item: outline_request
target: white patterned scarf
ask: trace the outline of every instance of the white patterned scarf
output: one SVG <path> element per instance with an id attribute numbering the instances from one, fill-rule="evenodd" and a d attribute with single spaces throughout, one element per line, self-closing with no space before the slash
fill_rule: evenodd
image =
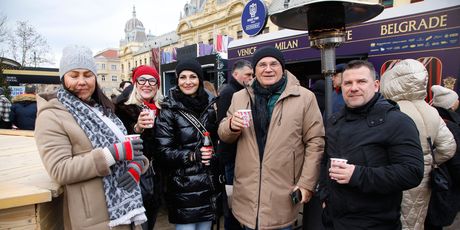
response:
<path id="1" fill-rule="evenodd" d="M 118 186 L 117 178 L 121 177 L 127 170 L 127 161 L 120 161 L 111 167 L 111 174 L 102 178 L 108 212 L 110 220 L 109 227 L 113 227 L 124 224 L 129 224 L 133 223 L 137 225 L 144 223 L 147 219 L 145 215 L 141 193 L 139 186 L 135 187 L 132 191 L 128 191 Z M 94 148 L 103 148 L 125 140 L 119 140 L 112 129 L 105 123 L 98 116 L 92 109 L 96 109 L 102 112 L 102 106 L 97 104 L 91 108 L 65 89 L 60 88 L 57 93 L 57 98 L 69 111 L 80 126 L 84 131 L 91 142 Z M 111 112 L 108 117 L 126 135 L 126 130 L 121 121 Z"/>

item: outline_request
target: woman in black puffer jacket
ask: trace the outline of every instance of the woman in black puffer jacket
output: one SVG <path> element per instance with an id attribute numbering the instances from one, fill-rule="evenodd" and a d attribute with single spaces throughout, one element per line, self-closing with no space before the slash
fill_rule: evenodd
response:
<path id="1" fill-rule="evenodd" d="M 214 150 L 203 148 L 203 136 L 199 131 L 180 111 L 184 111 L 198 120 L 210 134 L 214 145 L 216 145 L 217 135 L 216 112 L 213 106 L 216 99 L 203 89 L 203 76 L 201 65 L 194 59 L 180 61 L 176 68 L 177 86 L 171 89 L 168 96 L 161 105 L 162 109 L 156 123 L 156 139 L 158 149 L 157 153 L 166 176 L 166 201 L 168 209 L 169 222 L 176 224 L 177 230 L 189 227 L 196 229 L 211 229 L 212 221 L 216 219 L 218 199 L 220 192 L 219 187 L 217 158 L 213 156 Z"/>

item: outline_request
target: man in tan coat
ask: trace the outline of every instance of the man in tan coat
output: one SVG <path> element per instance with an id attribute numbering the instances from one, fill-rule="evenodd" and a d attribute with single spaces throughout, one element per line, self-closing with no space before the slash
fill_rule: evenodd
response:
<path id="1" fill-rule="evenodd" d="M 324 148 L 324 128 L 321 114 L 314 95 L 311 91 L 301 87 L 297 78 L 285 70 L 285 61 L 282 53 L 274 47 L 264 47 L 257 50 L 253 57 L 252 63 L 255 71 L 255 79 L 250 82 L 248 87 L 234 94 L 231 104 L 227 112 L 227 117 L 222 120 L 219 127 L 219 135 L 222 141 L 229 143 L 237 142 L 233 198 L 232 202 L 233 213 L 240 223 L 249 229 L 291 229 L 292 225 L 296 218 L 302 203 L 308 202 L 312 195 L 319 175 L 320 163 Z M 251 120 L 248 127 L 239 109 L 251 109 Z M 298 189 L 301 193 L 300 202 L 295 202 L 290 195 Z"/>

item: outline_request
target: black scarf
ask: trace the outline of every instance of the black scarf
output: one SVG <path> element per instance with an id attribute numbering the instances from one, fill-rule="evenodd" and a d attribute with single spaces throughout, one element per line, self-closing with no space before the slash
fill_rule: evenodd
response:
<path id="1" fill-rule="evenodd" d="M 200 115 L 208 105 L 209 104 L 208 95 L 204 89 L 200 86 L 197 91 L 197 96 L 193 97 L 186 95 L 177 87 L 177 89 L 172 92 L 175 100 L 182 103 L 186 108 L 194 112 L 195 114 L 193 115 Z"/>
<path id="2" fill-rule="evenodd" d="M 269 114 L 268 105 L 269 98 L 275 93 L 281 90 L 286 82 L 286 78 L 283 76 L 278 82 L 272 85 L 267 88 L 263 88 L 257 80 L 255 80 L 252 86 L 254 91 L 255 96 L 255 100 L 252 105 L 253 117 L 254 128 L 256 133 L 256 137 L 259 150 L 259 154 L 261 162 L 263 158 L 266 141 L 268 131 L 270 122 L 269 118 L 272 116 Z"/>

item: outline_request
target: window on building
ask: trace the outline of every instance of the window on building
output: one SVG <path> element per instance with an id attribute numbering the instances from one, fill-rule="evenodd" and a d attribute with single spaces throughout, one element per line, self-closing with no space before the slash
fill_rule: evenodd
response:
<path id="1" fill-rule="evenodd" d="M 150 57 L 149 60 L 150 62 L 148 63 L 152 63 L 152 57 Z"/>
<path id="2" fill-rule="evenodd" d="M 139 66 L 138 65 L 137 63 L 139 62 L 135 61 L 135 67 Z"/>
<path id="3" fill-rule="evenodd" d="M 118 68 L 115 68 L 118 66 L 114 65 L 111 65 L 111 70 L 115 70 L 114 71 Z"/>
<path id="4" fill-rule="evenodd" d="M 118 80 L 117 76 L 112 76 L 112 81 L 116 81 L 114 82 L 118 81 Z"/>
<path id="5" fill-rule="evenodd" d="M 140 65 L 142 65 L 142 58 L 140 61 Z"/>
<path id="6" fill-rule="evenodd" d="M 237 39 L 242 39 L 243 37 L 243 33 L 240 29 L 240 31 L 237 31 Z"/>
<path id="7" fill-rule="evenodd" d="M 101 75 L 101 79 L 102 81 L 106 81 L 105 75 Z"/>
<path id="8" fill-rule="evenodd" d="M 144 64 L 147 65 L 147 58 L 144 58 Z"/>
<path id="9" fill-rule="evenodd" d="M 131 69 L 131 65 L 129 61 L 128 63 L 128 71 L 132 70 Z"/>
<path id="10" fill-rule="evenodd" d="M 383 4 L 385 8 L 393 7 L 394 1 L 395 0 L 382 0 L 382 4 Z"/>
<path id="11" fill-rule="evenodd" d="M 105 64 L 101 64 L 101 69 L 103 70 L 107 69 L 106 68 Z"/>
<path id="12" fill-rule="evenodd" d="M 121 70 L 123 73 L 124 69 L 124 64 L 121 64 Z"/>

